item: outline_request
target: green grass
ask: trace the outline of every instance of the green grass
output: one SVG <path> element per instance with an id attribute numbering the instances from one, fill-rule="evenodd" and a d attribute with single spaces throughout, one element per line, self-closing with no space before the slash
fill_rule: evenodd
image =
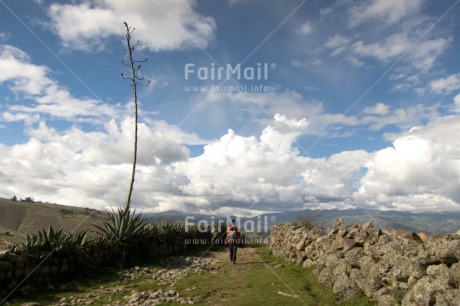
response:
<path id="1" fill-rule="evenodd" d="M 238 273 L 239 268 L 227 263 L 220 264 L 220 270 L 218 274 L 212 274 L 208 272 L 201 274 L 190 275 L 178 282 L 176 286 L 179 292 L 193 297 L 197 305 L 215 304 L 224 305 L 332 305 L 354 306 L 376 305 L 376 303 L 363 296 L 340 303 L 336 303 L 332 289 L 319 283 L 311 270 L 297 265 L 290 265 L 284 260 L 275 258 L 270 255 L 267 248 L 257 248 L 258 259 L 250 263 L 244 263 L 240 265 L 249 265 L 243 269 L 244 273 Z M 292 295 L 297 295 L 299 298 L 289 297 L 278 294 L 279 291 Z M 282 268 L 276 269 L 272 267 L 281 264 Z M 195 290 L 184 291 L 191 288 Z"/>
<path id="2" fill-rule="evenodd" d="M 377 305 L 364 296 L 340 303 L 336 302 L 332 289 L 319 283 L 310 269 L 306 269 L 298 265 L 292 265 L 281 259 L 273 258 L 266 247 L 254 248 L 254 257 L 240 262 L 234 265 L 226 261 L 217 263 L 214 267 L 218 268 L 216 274 L 206 271 L 194 274 L 190 274 L 177 282 L 175 288 L 184 297 L 192 297 L 197 305 L 277 305 L 323 305 L 354 306 Z M 153 279 L 151 274 L 141 276 L 133 280 L 119 281 L 117 273 L 121 270 L 113 268 L 103 270 L 89 277 L 77 280 L 67 291 L 49 290 L 38 287 L 36 291 L 23 296 L 19 294 L 9 301 L 8 305 L 15 306 L 30 302 L 36 302 L 42 305 L 48 305 L 57 303 L 63 298 L 85 298 L 90 294 L 94 293 L 101 297 L 91 305 L 112 305 L 118 302 L 126 304 L 124 296 L 130 295 L 133 290 L 140 292 L 144 291 L 169 290 L 170 288 Z M 158 258 L 140 267 L 147 267 L 154 271 L 158 269 Z M 179 254 L 186 256 L 194 255 L 199 257 L 204 250 L 192 250 Z M 298 298 L 283 296 L 277 293 L 280 291 L 292 295 L 298 295 Z M 119 292 L 109 292 L 105 288 L 119 288 Z M 283 267 L 275 269 L 278 264 Z M 222 248 L 219 252 L 227 251 Z"/>

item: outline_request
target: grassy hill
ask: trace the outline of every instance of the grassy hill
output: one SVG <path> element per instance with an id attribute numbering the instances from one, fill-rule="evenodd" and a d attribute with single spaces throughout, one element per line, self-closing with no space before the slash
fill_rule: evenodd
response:
<path id="1" fill-rule="evenodd" d="M 43 227 L 46 228 L 51 224 L 54 228 L 63 227 L 64 231 L 94 230 L 93 224 L 98 224 L 107 217 L 105 212 L 92 209 L 54 204 L 46 203 L 26 202 L 12 201 L 8 199 L 0 198 L 0 248 L 7 243 L 20 243 L 27 233 L 34 233 Z"/>

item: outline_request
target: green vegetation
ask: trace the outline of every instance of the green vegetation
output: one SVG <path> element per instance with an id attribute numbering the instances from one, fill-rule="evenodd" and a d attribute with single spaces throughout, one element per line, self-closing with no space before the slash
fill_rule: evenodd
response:
<path id="1" fill-rule="evenodd" d="M 262 304 L 271 305 L 334 305 L 353 306 L 377 305 L 364 296 L 340 303 L 336 302 L 332 289 L 321 285 L 310 270 L 297 265 L 290 265 L 285 260 L 274 258 L 266 247 L 242 249 L 237 265 L 233 265 L 226 261 L 227 256 L 226 249 L 222 249 L 208 253 L 204 257 L 219 259 L 212 265 L 213 269 L 204 272 L 192 273 L 176 282 L 175 288 L 183 297 L 192 297 L 196 305 L 258 305 Z M 109 268 L 98 272 L 87 278 L 78 280 L 70 283 L 67 289 L 63 291 L 41 288 L 24 296 L 18 296 L 9 301 L 11 306 L 18 305 L 33 301 L 45 305 L 57 303 L 62 299 L 85 299 L 92 295 L 93 305 L 101 305 L 121 303 L 126 304 L 125 295 L 131 295 L 133 291 L 141 292 L 155 291 L 161 288 L 166 291 L 172 288 L 153 279 L 151 274 L 139 275 L 133 279 L 120 279 L 120 269 L 114 268 Z M 139 267 L 140 270 L 145 269 L 155 272 L 160 268 L 157 264 L 159 257 L 152 261 Z M 194 255 L 201 256 L 204 250 L 196 250 L 180 253 L 184 256 Z"/>
<path id="2" fill-rule="evenodd" d="M 104 236 L 105 235 L 109 240 L 122 243 L 127 242 L 132 239 L 143 238 L 146 234 L 146 222 L 134 211 L 118 209 L 117 213 L 112 211 L 108 211 L 109 221 L 104 221 L 101 226 L 96 225 L 96 226 Z"/>
<path id="3" fill-rule="evenodd" d="M 209 273 L 193 274 L 179 281 L 176 286 L 180 293 L 186 292 L 193 297 L 197 305 L 211 304 L 228 305 L 324 305 L 376 305 L 364 296 L 340 303 L 336 303 L 332 289 L 320 284 L 310 269 L 306 269 L 298 265 L 290 265 L 285 260 L 275 258 L 269 254 L 269 250 L 263 246 L 252 250 L 256 253 L 253 257 L 253 261 L 239 263 L 232 265 L 226 262 L 219 264 L 219 272 L 215 274 Z M 191 288 L 196 288 L 193 290 L 185 291 Z M 274 269 L 277 265 L 282 267 Z"/>
<path id="4" fill-rule="evenodd" d="M 57 231 L 49 224 L 48 230 L 42 229 L 35 234 L 27 234 L 26 239 L 19 245 L 11 244 L 8 246 L 10 251 L 14 253 L 20 253 L 25 252 L 29 254 L 39 255 L 41 257 L 53 251 L 57 253 L 60 253 L 67 250 L 69 251 L 73 251 L 86 243 L 86 232 L 64 233 L 61 226 Z"/>

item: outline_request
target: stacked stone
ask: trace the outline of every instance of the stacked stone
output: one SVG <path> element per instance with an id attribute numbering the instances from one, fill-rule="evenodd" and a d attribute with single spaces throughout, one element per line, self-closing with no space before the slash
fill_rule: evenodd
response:
<path id="1" fill-rule="evenodd" d="M 52 253 L 45 262 L 41 262 L 43 258 L 47 257 L 49 253 L 31 255 L 26 253 L 22 253 L 18 255 L 6 250 L 0 252 L 0 299 L 17 287 L 19 283 L 26 279 L 22 286 L 37 283 L 42 285 L 59 282 L 64 277 L 71 278 L 87 271 L 93 271 L 119 262 L 123 257 L 123 250 L 115 247 L 108 248 L 95 245 L 88 248 L 85 252 L 81 252 L 77 254 L 68 253 L 64 254 Z M 165 240 L 157 243 L 152 256 L 176 253 L 186 249 L 187 245 L 181 239 L 174 239 L 170 240 Z"/>
<path id="2" fill-rule="evenodd" d="M 395 230 L 381 230 L 373 227 L 371 221 L 361 225 L 356 224 L 348 226 L 339 218 L 329 230 L 314 229 L 310 230 L 290 224 L 275 225 L 270 237 L 270 247 L 273 254 L 309 268 L 313 268 L 320 281 L 332 287 L 339 300 L 345 300 L 363 293 L 377 301 L 381 305 L 460 305 L 460 233 L 437 237 L 427 237 L 427 235 Z"/>

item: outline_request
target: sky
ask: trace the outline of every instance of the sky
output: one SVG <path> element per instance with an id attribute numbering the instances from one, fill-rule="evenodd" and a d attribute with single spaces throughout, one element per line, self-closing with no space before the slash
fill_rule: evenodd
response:
<path id="1" fill-rule="evenodd" d="M 134 108 L 132 87 L 120 74 L 128 75 L 126 46 L 124 21 L 133 29 L 134 58 L 142 62 L 139 76 L 151 81 L 150 85 L 138 87 L 139 115 L 138 160 L 132 207 L 145 212 L 176 210 L 196 213 L 249 215 L 307 209 L 355 208 L 409 211 L 460 211 L 460 205 L 460 24 L 460 0 L 365 0 L 361 1 L 279 0 L 82 0 L 62 1 L 40 0 L 0 0 L 0 197 L 31 197 L 35 200 L 100 209 L 123 206 L 127 198 L 132 164 L 134 131 Z"/>

